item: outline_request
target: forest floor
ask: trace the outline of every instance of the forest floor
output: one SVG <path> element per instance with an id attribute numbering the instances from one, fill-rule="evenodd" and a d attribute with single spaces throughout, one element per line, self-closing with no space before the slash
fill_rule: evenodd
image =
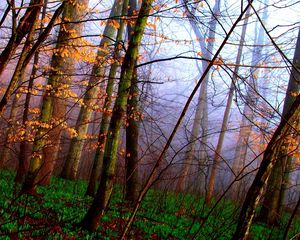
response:
<path id="1" fill-rule="evenodd" d="M 114 239 L 118 238 L 130 214 L 130 207 L 122 198 L 122 191 L 121 186 L 116 186 L 108 211 L 102 219 L 98 232 L 92 233 L 84 231 L 77 227 L 77 223 L 82 219 L 91 203 L 92 198 L 84 196 L 87 184 L 83 181 L 69 181 L 54 177 L 50 186 L 39 187 L 38 192 L 44 196 L 38 198 L 26 195 L 17 196 L 19 186 L 14 185 L 14 173 L 10 171 L 0 171 L 0 239 Z M 207 217 L 210 209 L 204 205 L 203 199 L 198 198 L 190 194 L 178 195 L 157 190 L 150 190 L 143 202 L 142 206 L 138 213 L 128 239 L 199 239 L 204 240 L 217 239 L 231 239 L 236 226 L 236 222 L 240 209 L 228 200 L 222 200 L 215 210 Z M 286 214 L 280 226 L 271 229 L 263 224 L 253 224 L 251 231 L 251 239 L 281 239 L 289 216 Z M 298 218 L 294 223 L 289 236 L 296 236 L 300 231 L 300 219 Z"/>

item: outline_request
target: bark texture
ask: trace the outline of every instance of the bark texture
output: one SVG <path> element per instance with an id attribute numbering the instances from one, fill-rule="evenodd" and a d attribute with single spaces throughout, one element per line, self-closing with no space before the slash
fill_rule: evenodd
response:
<path id="1" fill-rule="evenodd" d="M 88 124 L 90 120 L 92 112 L 91 108 L 95 103 L 97 95 L 97 91 L 99 90 L 99 85 L 104 86 L 103 82 L 106 67 L 105 62 L 107 51 L 103 50 L 99 50 L 97 58 L 97 64 L 94 65 L 92 71 L 92 75 L 89 80 L 88 86 L 84 96 L 83 105 L 80 110 L 79 116 L 78 116 L 75 129 L 78 135 L 72 139 L 64 167 L 61 174 L 62 177 L 68 179 L 76 179 L 78 174 L 78 170 L 85 138 L 88 128 Z M 116 0 L 113 6 L 106 26 L 103 33 L 103 37 L 100 43 L 99 48 L 104 49 L 112 44 L 112 39 L 115 39 L 116 28 L 114 27 L 112 22 L 114 17 L 120 15 L 121 7 L 122 6 L 118 0 Z"/>
<path id="2" fill-rule="evenodd" d="M 57 54 L 53 54 L 51 67 L 54 69 L 49 77 L 48 83 L 53 87 L 49 97 L 51 102 L 52 114 L 51 119 L 53 128 L 49 132 L 49 142 L 43 150 L 44 163 L 41 169 L 40 174 L 41 181 L 40 184 L 46 185 L 50 183 L 50 179 L 57 159 L 58 158 L 61 136 L 63 129 L 63 125 L 65 122 L 67 107 L 67 102 L 62 91 L 68 90 L 72 80 L 72 76 L 75 72 L 75 67 L 76 61 L 72 56 L 75 50 L 72 46 L 73 39 L 81 35 L 83 27 L 83 23 L 67 23 L 70 22 L 75 22 L 79 20 L 82 20 L 85 15 L 89 0 L 76 0 L 71 4 L 67 4 L 62 15 L 62 20 L 66 23 L 62 25 L 60 29 L 57 41 L 56 50 Z M 69 55 L 65 56 L 59 54 L 62 51 L 67 51 Z"/>
<path id="3" fill-rule="evenodd" d="M 29 167 L 23 186 L 23 191 L 28 192 L 34 191 L 37 184 L 40 184 L 49 182 L 55 159 L 50 159 L 49 155 L 44 157 L 43 152 L 45 148 L 51 146 L 51 137 L 54 138 L 54 135 L 58 135 L 60 130 L 54 129 L 62 123 L 53 121 L 53 113 L 60 117 L 65 110 L 64 104 L 56 101 L 54 99 L 59 97 L 60 91 L 59 87 L 63 84 L 65 84 L 63 77 L 65 73 L 69 73 L 71 67 L 72 72 L 73 70 L 75 62 L 71 57 L 65 57 L 60 53 L 65 47 L 66 49 L 67 40 L 71 39 L 74 35 L 72 25 L 66 23 L 69 21 L 77 21 L 82 14 L 81 6 L 82 0 L 75 3 L 77 4 L 67 3 L 63 6 L 63 20 L 66 24 L 62 24 L 60 30 L 57 41 L 56 50 L 52 58 L 51 64 L 52 68 L 48 81 L 49 88 L 45 91 L 41 112 L 40 120 L 41 124 L 38 129 L 33 146 L 33 151 Z M 62 108 L 57 111 L 59 112 L 54 112 L 54 104 L 61 104 Z M 87 5 L 87 2 L 83 3 Z"/>
<path id="4" fill-rule="evenodd" d="M 257 174 L 247 194 L 240 213 L 235 233 L 232 239 L 235 240 L 248 239 L 250 229 L 253 219 L 255 213 L 255 209 L 258 204 L 260 199 L 262 195 L 263 189 L 267 183 L 274 166 L 279 159 L 277 159 L 277 154 L 280 149 L 284 143 L 284 141 L 289 135 L 294 134 L 300 134 L 295 131 L 295 127 L 298 122 L 300 114 L 300 95 L 298 95 L 290 109 L 290 110 L 282 119 L 280 123 L 268 145 L 265 151 L 263 159 L 260 166 Z"/>
<path id="5" fill-rule="evenodd" d="M 125 157 L 126 169 L 126 176 L 125 199 L 132 203 L 136 203 L 139 193 L 139 181 L 138 162 L 139 158 L 138 153 L 139 131 L 140 112 L 139 111 L 139 95 L 138 80 L 137 69 L 135 68 L 134 72 L 132 77 L 130 90 L 127 103 L 127 117 L 126 138 L 126 153 Z M 128 16 L 132 16 L 137 9 L 137 4 L 136 0 L 129 0 Z M 133 30 L 130 24 L 127 27 L 128 35 L 128 39 L 131 40 Z"/>
<path id="6" fill-rule="evenodd" d="M 102 169 L 104 152 L 109 124 L 111 113 L 112 97 L 113 89 L 115 81 L 117 69 L 119 67 L 120 53 L 120 49 L 121 42 L 123 38 L 123 33 L 125 25 L 125 22 L 122 18 L 120 21 L 120 26 L 118 30 L 115 44 L 114 49 L 114 62 L 111 66 L 110 70 L 107 84 L 106 89 L 106 95 L 103 107 L 103 112 L 100 129 L 98 136 L 98 140 L 96 152 L 94 159 L 93 164 L 92 170 L 86 194 L 90 196 L 94 196 L 96 187 L 96 184 L 100 178 Z M 128 0 L 124 0 L 122 8 L 122 16 L 126 16 L 128 7 Z"/>
<path id="7" fill-rule="evenodd" d="M 120 130 L 125 111 L 132 77 L 134 70 L 135 63 L 137 59 L 139 47 L 142 39 L 143 34 L 151 7 L 153 1 L 144 0 L 141 7 L 134 29 L 132 37 L 129 44 L 121 70 L 121 74 L 117 97 L 113 110 L 112 116 L 109 127 L 106 145 L 105 147 L 103 163 L 103 172 L 102 174 L 99 188 L 91 206 L 81 223 L 81 226 L 85 229 L 95 231 L 98 227 L 100 219 L 107 207 L 110 199 L 113 188 L 115 177 L 115 173 L 117 154 L 118 146 L 119 144 Z"/>
<path id="8" fill-rule="evenodd" d="M 140 116 L 138 103 L 139 99 L 139 91 L 137 81 L 137 74 L 135 68 L 135 72 L 132 78 L 127 107 L 127 117 L 126 138 L 126 154 L 125 158 L 126 166 L 126 188 L 125 199 L 132 203 L 136 203 L 139 193 L 139 189 L 138 166 L 138 159 L 139 161 L 138 150 L 139 126 Z"/>
<path id="9" fill-rule="evenodd" d="M 282 209 L 284 198 L 284 194 L 289 177 L 289 166 L 291 162 L 292 158 L 291 153 L 288 152 L 289 147 L 290 143 L 287 140 L 279 150 L 277 158 L 279 159 L 274 166 L 274 169 L 271 174 L 270 179 L 267 185 L 265 195 L 260 213 L 258 217 L 258 221 L 264 222 L 270 225 L 278 224 L 282 213 Z M 292 105 L 296 98 L 295 96 L 300 93 L 300 73 L 299 75 L 300 67 L 300 32 L 299 30 L 293 61 L 293 63 L 296 68 L 292 68 L 288 86 L 284 103 L 283 111 L 282 115 L 285 116 L 289 112 Z"/>

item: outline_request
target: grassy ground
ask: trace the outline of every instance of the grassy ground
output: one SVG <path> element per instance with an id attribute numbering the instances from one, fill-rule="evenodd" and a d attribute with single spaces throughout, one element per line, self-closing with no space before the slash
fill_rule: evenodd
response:
<path id="1" fill-rule="evenodd" d="M 17 196 L 18 188 L 13 181 L 14 173 L 7 171 L 0 171 L 0 239 L 117 239 L 130 213 L 128 204 L 122 200 L 122 190 L 120 186 L 116 187 L 110 206 L 97 232 L 91 233 L 79 229 L 76 225 L 83 217 L 91 203 L 92 199 L 84 196 L 86 183 L 82 181 L 73 182 L 57 178 L 53 178 L 51 186 L 39 187 L 38 192 L 44 194 L 42 198 L 30 196 Z M 192 195 L 179 195 L 151 190 L 147 195 L 139 212 L 131 232 L 130 239 L 193 239 L 230 239 L 235 229 L 235 224 L 239 211 L 233 203 L 224 200 L 214 212 L 206 219 L 209 209 L 203 205 L 203 199 L 199 199 Z M 280 227 L 271 229 L 263 225 L 256 224 L 252 226 L 251 239 L 281 239 L 288 216 L 287 215 Z M 296 222 L 290 232 L 290 236 L 294 236 L 300 229 L 300 221 Z"/>

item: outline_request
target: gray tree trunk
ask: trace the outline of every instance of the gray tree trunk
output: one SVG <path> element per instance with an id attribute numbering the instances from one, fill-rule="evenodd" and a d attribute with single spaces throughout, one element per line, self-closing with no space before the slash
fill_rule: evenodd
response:
<path id="1" fill-rule="evenodd" d="M 114 48 L 114 57 L 116 61 L 113 63 L 110 69 L 109 76 L 106 88 L 106 95 L 103 107 L 103 113 L 101 121 L 100 130 L 98 136 L 98 140 L 96 152 L 94 159 L 93 164 L 92 170 L 87 190 L 86 195 L 93 196 L 95 192 L 96 184 L 99 180 L 101 174 L 103 161 L 104 152 L 109 124 L 111 114 L 112 96 L 115 80 L 117 69 L 119 66 L 118 62 L 120 58 L 120 45 L 123 38 L 123 34 L 125 23 L 123 20 L 120 20 L 120 26 L 117 33 L 116 42 Z M 128 2 L 127 0 L 123 2 L 122 13 L 122 17 L 127 15 Z"/>
<path id="2" fill-rule="evenodd" d="M 125 55 L 124 61 L 122 65 L 118 92 L 111 119 L 108 132 L 107 140 L 104 153 L 103 166 L 103 170 L 99 188 L 91 206 L 81 223 L 81 226 L 85 229 L 95 231 L 98 227 L 100 218 L 104 213 L 108 205 L 112 193 L 115 177 L 116 179 L 115 173 L 116 167 L 117 153 L 119 144 L 120 130 L 126 109 L 127 101 L 132 78 L 134 71 L 135 64 L 137 60 L 139 48 L 152 4 L 152 0 L 143 0 L 142 4 L 134 29 L 132 37 L 129 42 L 129 45 Z"/>
<path id="3" fill-rule="evenodd" d="M 62 50 L 68 50 L 68 56 L 63 56 L 59 54 L 53 54 L 52 59 L 51 66 L 54 70 L 49 77 L 48 84 L 52 85 L 52 94 L 49 95 L 52 106 L 52 113 L 51 120 L 53 123 L 53 127 L 49 133 L 49 142 L 43 150 L 43 164 L 39 174 L 41 179 L 40 184 L 46 185 L 50 183 L 51 177 L 59 152 L 61 136 L 63 129 L 62 125 L 65 121 L 65 117 L 67 108 L 67 102 L 64 97 L 63 92 L 59 93 L 59 88 L 68 89 L 72 80 L 72 76 L 75 72 L 75 66 L 76 62 L 72 55 L 74 54 L 74 50 L 70 43 L 75 36 L 80 36 L 83 28 L 83 23 L 74 23 L 72 24 L 68 23 L 61 26 L 60 29 L 57 41 L 56 49 L 59 53 Z M 85 16 L 89 1 L 90 0 L 77 0 L 70 4 L 66 5 L 62 17 L 65 22 L 75 22 L 81 19 Z M 59 96 L 54 95 L 58 92 Z M 80 9 L 78 6 L 80 3 Z"/>
<path id="4" fill-rule="evenodd" d="M 252 109 L 255 109 L 257 104 L 259 95 L 258 94 L 259 91 L 257 82 L 259 78 L 260 70 L 257 68 L 252 68 L 250 74 L 249 82 L 246 87 L 247 91 L 245 99 L 245 104 L 243 112 L 242 121 L 240 128 L 237 144 L 235 151 L 233 166 L 232 168 L 235 175 L 237 175 L 241 172 L 245 165 L 250 135 L 252 130 L 252 126 L 255 115 Z M 262 59 L 262 46 L 264 43 L 264 31 L 262 26 L 260 26 L 257 31 L 254 43 L 255 46 L 253 50 L 252 55 L 251 65 L 254 66 L 258 65 Z M 236 182 L 232 189 L 232 197 L 237 200 L 240 197 L 242 184 L 241 182 Z M 267 21 L 267 7 L 263 13 L 263 21 Z"/>
<path id="5" fill-rule="evenodd" d="M 88 128 L 88 124 L 90 120 L 92 112 L 90 107 L 95 104 L 96 99 L 99 88 L 99 84 L 104 87 L 104 84 L 100 82 L 103 81 L 106 67 L 105 60 L 107 53 L 99 49 L 97 58 L 98 60 L 97 64 L 94 64 L 92 71 L 92 75 L 89 80 L 88 86 L 84 96 L 83 105 L 80 110 L 79 116 L 78 116 L 75 129 L 78 135 L 72 139 L 64 167 L 61 174 L 62 177 L 68 179 L 76 179 L 78 174 L 78 170 L 85 137 L 87 133 Z M 115 38 L 116 29 L 112 23 L 113 19 L 112 18 L 120 15 L 122 4 L 116 0 L 113 5 L 108 21 L 103 33 L 103 37 L 98 48 L 102 49 L 112 44 L 112 40 Z"/>
<path id="6" fill-rule="evenodd" d="M 209 77 L 209 73 L 208 73 L 202 83 L 200 90 L 196 111 L 188 147 L 186 155 L 184 164 L 181 171 L 181 178 L 179 179 L 176 187 L 177 191 L 182 191 L 186 186 L 186 181 L 195 153 L 196 142 L 198 138 L 201 127 L 201 143 L 199 161 L 199 174 L 198 181 L 200 191 L 204 194 L 205 182 L 205 162 L 207 158 L 206 152 L 208 123 L 207 112 L 205 114 L 205 110 L 207 110 L 207 86 Z M 215 38 L 215 32 L 218 19 L 220 15 L 220 0 L 217 0 L 215 4 L 213 11 L 213 15 L 209 24 L 209 29 L 207 38 L 211 40 L 206 45 L 204 41 L 199 41 L 200 47 L 203 54 L 204 58 L 208 59 L 212 59 L 212 54 Z M 188 9 L 187 14 L 190 23 L 195 34 L 198 39 L 206 39 L 202 35 L 194 19 L 193 15 Z M 207 62 L 202 62 L 202 73 L 207 68 L 208 64 Z M 185 5 L 186 9 L 188 7 Z"/>
<path id="7" fill-rule="evenodd" d="M 266 223 L 270 225 L 278 224 L 282 213 L 282 207 L 284 199 L 284 194 L 289 177 L 290 164 L 292 159 L 292 153 L 288 152 L 290 142 L 286 141 L 278 154 L 277 158 L 279 159 L 276 163 L 270 177 L 269 181 L 267 185 L 264 199 L 258 220 Z M 300 30 L 299 30 L 297 42 L 295 51 L 294 55 L 293 64 L 298 68 L 298 72 L 295 68 L 292 68 L 288 86 L 284 103 L 282 116 L 285 116 L 289 112 L 292 105 L 296 98 L 295 96 L 300 93 L 300 73 L 299 75 L 300 67 L 299 65 L 300 61 Z"/>
<path id="8" fill-rule="evenodd" d="M 234 94 L 235 84 L 237 80 L 238 76 L 239 66 L 241 62 L 241 59 L 243 50 L 243 46 L 246 33 L 247 26 L 250 13 L 250 8 L 249 8 L 245 16 L 245 18 L 243 24 L 239 45 L 236 59 L 235 66 L 232 77 L 231 84 L 229 91 L 226 105 L 222 122 L 221 130 L 219 136 L 217 146 L 215 152 L 213 163 L 213 165 L 217 165 L 220 161 L 221 159 L 221 155 L 223 144 L 224 139 L 226 132 L 228 124 L 229 117 L 231 109 L 232 102 Z"/>
<path id="9" fill-rule="evenodd" d="M 27 172 L 23 186 L 23 191 L 27 192 L 31 192 L 35 191 L 36 185 L 44 183 L 48 180 L 52 171 L 53 162 L 49 162 L 49 156 L 43 157 L 43 152 L 47 144 L 51 143 L 51 132 L 55 128 L 57 123 L 53 120 L 53 111 L 55 102 L 54 100 L 60 92 L 58 88 L 61 84 L 64 71 L 68 72 L 68 67 L 74 67 L 73 60 L 67 57 L 66 58 L 59 52 L 65 47 L 66 41 L 72 38 L 72 32 L 70 28 L 72 24 L 61 25 L 59 36 L 58 36 L 56 49 L 58 50 L 58 54 L 53 55 L 51 64 L 52 68 L 52 71 L 48 80 L 48 85 L 51 87 L 45 91 L 41 111 L 40 120 L 41 124 L 38 129 L 33 146 L 33 153 L 31 158 L 28 172 Z M 78 21 L 79 17 L 82 13 L 80 8 L 78 8 L 77 4 L 73 5 L 72 3 L 66 3 L 63 7 L 63 19 L 66 21 Z"/>

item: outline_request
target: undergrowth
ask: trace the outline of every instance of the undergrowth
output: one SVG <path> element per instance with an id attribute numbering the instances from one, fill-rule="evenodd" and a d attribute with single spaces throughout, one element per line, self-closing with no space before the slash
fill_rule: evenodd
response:
<path id="1" fill-rule="evenodd" d="M 122 199 L 122 189 L 120 185 L 116 185 L 110 206 L 102 220 L 99 229 L 93 233 L 82 230 L 77 225 L 84 216 L 93 199 L 84 195 L 87 185 L 85 181 L 69 181 L 54 177 L 50 186 L 40 186 L 37 191 L 44 196 L 39 198 L 32 196 L 24 195 L 18 196 L 20 186 L 14 184 L 14 173 L 10 171 L 0 171 L 0 239 L 114 239 L 118 238 L 130 215 L 131 206 Z M 231 201 L 223 200 L 207 219 L 207 215 L 210 209 L 205 205 L 203 199 L 190 194 L 177 194 L 151 189 L 146 196 L 134 222 L 129 238 L 134 239 L 225 239 L 231 239 L 235 229 L 239 210 Z M 273 229 L 261 224 L 253 224 L 251 232 L 251 239 L 259 240 L 264 239 L 281 239 L 288 217 L 287 213 L 280 226 Z M 290 232 L 290 236 L 294 236 L 300 229 L 300 222 L 296 220 Z"/>

